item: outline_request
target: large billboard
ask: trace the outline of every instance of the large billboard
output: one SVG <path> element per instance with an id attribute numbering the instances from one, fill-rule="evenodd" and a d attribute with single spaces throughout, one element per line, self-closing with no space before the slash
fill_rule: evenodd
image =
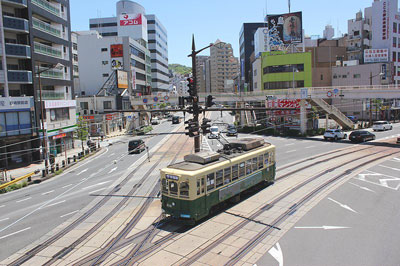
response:
<path id="1" fill-rule="evenodd" d="M 117 57 L 123 57 L 123 45 L 121 44 L 114 44 L 110 46 L 110 50 L 111 56 L 112 58 Z"/>
<path id="2" fill-rule="evenodd" d="M 128 77 L 127 72 L 119 70 L 117 70 L 117 80 L 118 88 L 123 89 L 127 89 L 128 87 Z"/>
<path id="3" fill-rule="evenodd" d="M 148 40 L 147 29 L 147 22 L 146 18 L 143 14 L 137 13 L 136 14 L 132 13 L 133 14 L 120 14 L 119 17 L 118 22 L 119 22 L 117 27 L 118 29 L 118 36 L 128 36 L 132 38 L 133 39 L 142 39 L 146 41 Z"/>
<path id="4" fill-rule="evenodd" d="M 387 49 L 365 49 L 364 52 L 364 63 L 369 63 L 388 62 L 389 60 L 389 50 Z"/>
<path id="5" fill-rule="evenodd" d="M 302 43 L 302 12 L 297 12 L 293 13 L 289 13 L 276 15 L 268 15 L 267 18 L 268 26 L 270 30 L 270 37 L 277 42 L 281 41 L 285 44 L 298 43 Z"/>

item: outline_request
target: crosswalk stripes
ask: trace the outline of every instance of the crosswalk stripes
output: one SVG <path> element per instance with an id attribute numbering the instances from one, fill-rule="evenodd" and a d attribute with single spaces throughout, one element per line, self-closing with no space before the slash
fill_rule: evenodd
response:
<path id="1" fill-rule="evenodd" d="M 212 150 L 206 138 L 204 137 L 203 136 L 201 146 L 201 150 L 206 151 L 212 151 Z"/>

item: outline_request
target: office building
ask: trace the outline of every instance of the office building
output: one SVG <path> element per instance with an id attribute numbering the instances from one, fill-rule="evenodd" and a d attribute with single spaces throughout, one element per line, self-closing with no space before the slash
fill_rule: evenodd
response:
<path id="1" fill-rule="evenodd" d="M 137 3 L 127 0 L 121 0 L 116 3 L 117 17 L 97 18 L 90 19 L 90 30 L 97 30 L 101 36 L 106 37 L 112 36 L 125 37 L 129 37 L 137 42 L 150 51 L 150 57 L 146 59 L 146 63 L 151 63 L 151 69 L 146 70 L 152 91 L 169 91 L 168 62 L 168 50 L 167 31 L 156 15 L 146 14 L 144 7 Z"/>
<path id="2" fill-rule="evenodd" d="M 21 1 L 1 1 L 4 31 L 4 37 L 1 41 L 1 51 L 2 59 L 6 59 L 1 69 L 0 80 L 1 86 L 0 93 L 3 97 L 2 104 L 7 107 L 0 117 L 0 127 L 2 131 L 0 135 L 0 146 L 3 147 L 0 153 L 8 155 L 0 160 L 0 167 L 10 168 L 40 160 L 40 153 L 36 148 L 46 145 L 37 138 L 42 135 L 41 110 L 40 94 L 43 101 L 43 113 L 46 136 L 45 140 L 50 153 L 57 154 L 73 146 L 73 134 L 76 122 L 75 102 L 73 97 L 71 35 L 70 28 L 70 12 L 69 1 L 19 0 Z M 20 143 L 29 139 L 33 140 L 22 145 Z M 22 107 L 21 111 L 14 109 L 18 106 Z M 23 153 L 18 150 L 29 150 Z"/>

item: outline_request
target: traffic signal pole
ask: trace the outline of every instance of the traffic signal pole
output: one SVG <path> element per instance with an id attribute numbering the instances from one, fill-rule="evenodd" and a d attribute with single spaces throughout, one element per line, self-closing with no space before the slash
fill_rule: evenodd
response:
<path id="1" fill-rule="evenodd" d="M 193 121 L 198 127 L 199 125 L 199 116 L 198 95 L 197 86 L 196 65 L 196 55 L 194 34 L 192 37 L 192 51 L 191 55 L 192 59 L 192 73 L 194 86 L 193 87 L 193 92 L 194 96 L 193 103 Z M 200 152 L 200 134 L 198 134 L 198 135 L 194 137 L 194 149 L 195 153 Z"/>

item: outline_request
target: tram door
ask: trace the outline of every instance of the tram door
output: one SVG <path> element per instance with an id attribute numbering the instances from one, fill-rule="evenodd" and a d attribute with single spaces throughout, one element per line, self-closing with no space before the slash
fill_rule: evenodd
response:
<path id="1" fill-rule="evenodd" d="M 199 198 L 199 203 L 197 207 L 198 213 L 201 217 L 206 211 L 206 199 L 207 201 L 205 191 L 206 184 L 205 181 L 205 177 L 201 177 L 203 178 L 198 179 L 198 183 L 200 186 L 200 195 L 202 195 L 203 196 Z"/>

